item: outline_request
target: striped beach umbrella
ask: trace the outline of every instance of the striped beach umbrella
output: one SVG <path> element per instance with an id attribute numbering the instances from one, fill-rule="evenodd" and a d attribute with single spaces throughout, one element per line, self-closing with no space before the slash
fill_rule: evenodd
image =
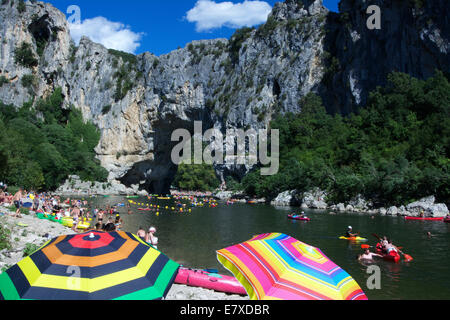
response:
<path id="1" fill-rule="evenodd" d="M 270 300 L 274 299 L 289 300 L 367 300 L 367 297 L 353 278 L 324 255 L 320 249 L 310 246 L 284 234 L 278 233 L 258 235 L 247 242 L 233 246 L 217 251 L 217 258 L 222 265 L 231 271 L 244 287 L 252 300 Z"/>
<path id="2" fill-rule="evenodd" d="M 59 237 L 50 241 L 37 251 L 0 275 L 0 299 L 13 300 L 113 300 L 155 300 L 164 298 L 172 285 L 178 271 L 179 265 L 132 234 L 123 232 L 88 232 L 81 234 Z"/>

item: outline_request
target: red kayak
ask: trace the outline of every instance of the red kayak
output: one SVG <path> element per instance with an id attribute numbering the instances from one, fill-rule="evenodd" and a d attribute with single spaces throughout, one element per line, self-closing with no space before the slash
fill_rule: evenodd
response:
<path id="1" fill-rule="evenodd" d="M 289 218 L 289 219 L 303 221 L 311 221 L 311 219 L 309 218 L 303 218 L 296 216 L 298 217 L 293 217 L 295 216 L 291 214 L 291 215 L 286 216 Z"/>
<path id="2" fill-rule="evenodd" d="M 175 283 L 189 286 L 198 287 L 225 293 L 243 295 L 247 295 L 246 291 L 240 282 L 235 278 L 230 276 L 226 276 L 215 273 L 211 273 L 204 270 L 192 269 L 180 267 L 175 282 Z"/>
<path id="3" fill-rule="evenodd" d="M 138 208 L 139 211 L 150 211 L 153 209 L 147 208 Z"/>
<path id="4" fill-rule="evenodd" d="M 384 260 L 392 262 L 397 263 L 400 261 L 401 257 L 399 253 L 394 251 L 391 251 L 390 254 L 384 254 L 381 248 L 381 244 L 377 244 L 376 249 L 376 253 L 382 255 Z"/>
<path id="5" fill-rule="evenodd" d="M 413 217 L 407 216 L 406 215 L 405 220 L 411 220 L 428 221 L 442 221 L 445 219 L 441 217 L 442 218 L 425 217 Z"/>

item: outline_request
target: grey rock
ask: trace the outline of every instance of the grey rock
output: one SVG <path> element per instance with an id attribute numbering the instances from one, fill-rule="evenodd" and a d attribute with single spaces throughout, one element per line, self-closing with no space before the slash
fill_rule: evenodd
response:
<path id="1" fill-rule="evenodd" d="M 227 200 L 232 198 L 233 194 L 233 192 L 231 191 L 220 191 L 215 194 L 214 193 L 214 197 L 219 199 L 222 200 Z"/>
<path id="2" fill-rule="evenodd" d="M 449 216 L 449 210 L 446 204 L 435 204 L 431 206 L 427 211 L 432 217 L 446 217 L 448 214 Z"/>
<path id="3" fill-rule="evenodd" d="M 282 193 L 280 193 L 272 202 L 271 200 L 271 205 L 276 206 L 298 206 L 299 202 L 298 195 L 296 190 L 291 190 L 293 191 L 286 191 Z"/>
<path id="4" fill-rule="evenodd" d="M 325 192 L 321 190 L 318 189 L 304 193 L 302 201 L 302 203 L 306 205 L 308 208 L 313 209 L 321 209 L 321 210 L 325 209 L 329 206 L 328 205 L 325 201 L 327 195 L 326 192 Z"/>
<path id="5" fill-rule="evenodd" d="M 398 215 L 398 211 L 399 212 L 397 207 L 393 206 L 391 207 L 387 210 L 386 215 L 393 216 L 394 216 Z"/>
<path id="6" fill-rule="evenodd" d="M 414 216 L 418 216 L 422 213 L 420 212 L 425 212 L 433 206 L 435 202 L 435 197 L 433 196 L 428 196 L 430 197 L 423 198 L 418 201 L 411 203 L 406 206 L 407 211 L 412 215 Z"/>

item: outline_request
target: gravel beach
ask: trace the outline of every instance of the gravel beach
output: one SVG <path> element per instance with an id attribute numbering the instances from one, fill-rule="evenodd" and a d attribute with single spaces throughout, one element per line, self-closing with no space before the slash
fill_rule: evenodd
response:
<path id="1" fill-rule="evenodd" d="M 10 213 L 7 208 L 0 207 L 0 225 L 4 226 L 11 231 L 10 238 L 12 249 L 4 249 L 0 251 L 0 274 L 2 269 L 6 269 L 16 264 L 24 258 L 24 252 L 28 246 L 33 245 L 40 247 L 49 240 L 62 235 L 68 235 L 73 234 L 72 230 L 61 225 L 47 220 L 41 220 L 33 215 L 22 215 L 22 218 L 17 218 L 9 217 Z M 197 288 L 174 284 L 168 294 L 165 300 L 195 300 L 199 301 L 206 300 L 249 300 L 248 296 L 230 295 L 201 288 Z M 20 226 L 17 224 L 22 224 L 27 226 Z"/>

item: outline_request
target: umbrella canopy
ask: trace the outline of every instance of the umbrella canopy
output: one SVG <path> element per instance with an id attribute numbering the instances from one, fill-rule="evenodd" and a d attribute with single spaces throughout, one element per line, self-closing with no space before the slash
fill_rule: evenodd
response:
<path id="1" fill-rule="evenodd" d="M 132 234 L 123 232 L 88 232 L 83 234 L 59 237 L 50 241 L 37 251 L 0 275 L 0 299 L 13 300 L 23 299 L 38 300 L 109 300 L 113 299 L 134 300 L 155 300 L 165 297 L 173 283 L 178 271 L 179 265 Z"/>
<path id="2" fill-rule="evenodd" d="M 232 272 L 245 288 L 251 300 L 267 300 L 271 299 L 294 300 L 367 300 L 367 297 L 353 278 L 324 255 L 322 251 L 317 248 L 310 246 L 284 234 L 275 233 L 256 236 L 247 242 L 217 251 L 217 257 L 220 263 Z"/>

